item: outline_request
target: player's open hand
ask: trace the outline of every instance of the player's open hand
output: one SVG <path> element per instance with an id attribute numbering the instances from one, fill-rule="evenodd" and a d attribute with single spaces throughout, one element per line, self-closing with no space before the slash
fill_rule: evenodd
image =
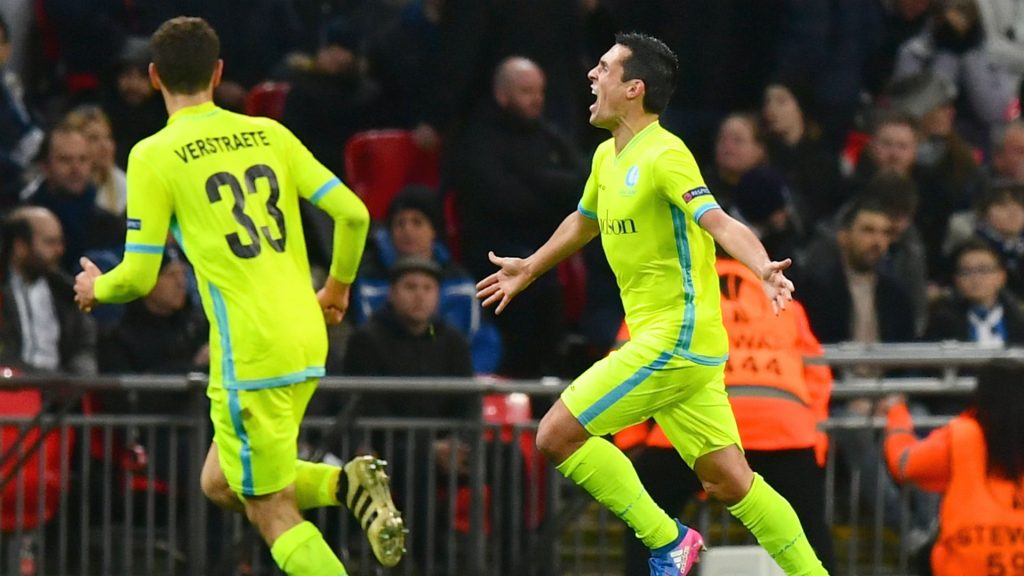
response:
<path id="1" fill-rule="evenodd" d="M 773 309 L 776 314 L 785 309 L 787 302 L 792 301 L 792 293 L 795 289 L 793 283 L 785 276 L 784 271 L 792 265 L 792 260 L 788 258 L 782 261 L 772 261 L 768 263 L 762 271 L 762 281 L 765 292 L 773 304 Z"/>
<path id="2" fill-rule="evenodd" d="M 477 283 L 477 298 L 481 299 L 483 307 L 488 307 L 497 303 L 495 313 L 500 314 L 514 297 L 528 286 L 532 281 L 526 261 L 520 258 L 500 257 L 489 251 L 488 256 L 491 262 L 500 267 L 499 270 Z"/>
<path id="3" fill-rule="evenodd" d="M 317 293 L 317 298 L 323 313 L 325 321 L 328 326 L 340 324 L 343 319 L 349 304 L 351 284 L 342 283 L 329 275 L 326 283 Z"/>
<path id="4" fill-rule="evenodd" d="M 94 288 L 96 279 L 102 274 L 98 267 L 89 258 L 83 257 L 79 259 L 82 271 L 76 275 L 74 289 L 75 295 L 74 299 L 79 308 L 85 312 L 90 312 L 96 303 Z"/>

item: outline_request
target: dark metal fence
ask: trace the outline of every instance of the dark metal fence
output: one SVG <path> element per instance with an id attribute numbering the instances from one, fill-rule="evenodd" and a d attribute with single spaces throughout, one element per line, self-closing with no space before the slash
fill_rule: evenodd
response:
<path id="1" fill-rule="evenodd" d="M 266 548 L 241 515 L 223 512 L 208 504 L 199 488 L 199 474 L 211 437 L 203 378 L 135 377 L 83 379 L 33 376 L 0 378 L 0 574 L 147 574 L 278 574 Z M 553 401 L 562 384 L 487 380 L 327 378 L 312 402 L 342 405 L 341 413 L 310 416 L 304 422 L 300 454 L 340 464 L 357 453 L 371 451 L 389 461 L 394 493 L 411 530 L 406 560 L 389 571 L 377 566 L 360 530 L 343 507 L 313 511 L 307 515 L 320 528 L 352 574 L 456 575 L 499 574 L 622 574 L 623 525 L 542 460 L 533 443 L 538 415 L 527 412 L 531 399 L 537 409 Z M 834 434 L 827 467 L 827 499 L 822 503 L 836 540 L 842 574 L 912 574 L 921 527 L 913 522 L 914 492 L 901 490 L 896 512 L 880 497 L 868 505 L 860 498 L 863 483 L 886 484 L 885 467 L 840 462 L 834 438 L 845 431 L 866 435 L 880 459 L 881 418 L 844 416 L 832 418 L 827 425 Z M 949 370 L 930 377 L 861 379 L 842 376 L 843 368 L 866 363 L 891 367 L 916 362 L 931 367 L 978 363 L 1000 352 L 948 348 L 923 362 L 920 348 L 887 347 L 883 349 L 830 348 L 826 360 L 838 369 L 834 398 L 880 398 L 889 393 L 966 395 L 974 381 Z M 461 420 L 361 418 L 348 402 L 354 395 L 407 393 L 474 394 L 484 406 L 478 417 Z M 696 500 L 680 517 L 700 528 L 712 546 L 751 543 L 749 536 L 720 506 Z M 948 417 L 919 419 L 921 427 L 940 426 Z M 97 407 L 105 398 L 119 398 L 115 411 Z"/>

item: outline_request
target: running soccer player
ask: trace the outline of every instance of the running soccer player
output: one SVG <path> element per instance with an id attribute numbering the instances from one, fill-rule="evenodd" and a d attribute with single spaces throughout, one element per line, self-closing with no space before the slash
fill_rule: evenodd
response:
<path id="1" fill-rule="evenodd" d="M 694 469 L 707 492 L 728 505 L 730 512 L 743 522 L 788 575 L 827 574 L 806 539 L 793 507 L 748 467 L 724 386 L 728 341 L 722 322 L 719 288 L 715 267 L 715 241 L 757 274 L 776 310 L 784 308 L 794 288 L 783 272 L 792 261 L 772 262 L 754 233 L 722 211 L 703 181 L 693 156 L 681 140 L 660 126 L 658 118 L 669 102 L 676 80 L 679 60 L 662 41 L 640 34 L 618 34 L 615 44 L 588 74 L 597 101 L 590 107 L 590 124 L 609 130 L 613 136 L 597 148 L 577 212 L 570 213 L 545 244 L 526 259 L 488 256 L 500 269 L 478 283 L 478 297 L 499 313 L 537 277 L 599 235 L 619 286 L 632 340 L 575 379 L 541 421 L 536 443 L 562 474 L 573 480 L 630 526 L 651 551 L 651 576 L 687 575 L 704 547 L 702 535 L 668 516 L 647 494 L 627 456 L 602 437 L 653 416 L 686 463 Z"/>
<path id="2" fill-rule="evenodd" d="M 345 504 L 358 518 L 380 563 L 395 566 L 404 552 L 404 524 L 392 501 L 382 462 L 368 456 L 354 458 L 342 468 L 297 460 L 297 439 L 300 421 L 323 372 L 328 345 L 325 323 L 339 323 L 348 305 L 350 289 L 365 243 L 370 219 L 366 207 L 285 128 L 273 120 L 235 114 L 215 106 L 212 97 L 223 71 L 218 34 L 203 19 L 180 17 L 164 22 L 152 37 L 151 83 L 161 91 L 170 117 L 167 126 L 131 149 L 128 171 L 128 227 L 124 261 L 104 275 L 85 257 L 75 282 L 76 302 L 86 311 L 98 303 L 122 303 L 145 295 L 155 283 L 169 228 L 195 268 L 204 309 L 211 325 L 209 395 L 215 435 L 202 471 L 203 493 L 220 506 L 245 513 L 270 547 L 275 562 L 288 575 L 346 575 L 345 568 L 314 525 L 304 521 L 299 509 Z M 333 261 L 325 286 L 314 294 L 299 213 L 299 195 L 330 214 L 335 222 Z"/>

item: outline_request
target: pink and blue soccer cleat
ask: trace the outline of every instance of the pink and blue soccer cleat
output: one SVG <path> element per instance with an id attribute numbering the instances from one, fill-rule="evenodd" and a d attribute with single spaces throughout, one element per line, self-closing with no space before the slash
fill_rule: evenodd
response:
<path id="1" fill-rule="evenodd" d="M 687 527 L 677 520 L 677 524 L 679 528 L 679 536 L 676 541 L 661 548 L 652 551 L 652 556 L 649 561 L 650 571 L 650 576 L 686 576 L 695 564 L 699 562 L 699 555 L 701 551 L 706 550 L 702 536 L 696 530 Z"/>

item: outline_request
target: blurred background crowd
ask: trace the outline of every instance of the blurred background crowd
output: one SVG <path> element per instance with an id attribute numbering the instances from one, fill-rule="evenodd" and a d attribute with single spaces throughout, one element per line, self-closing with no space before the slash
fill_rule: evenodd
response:
<path id="1" fill-rule="evenodd" d="M 105 270 L 119 260 L 123 244 L 127 157 L 132 146 L 167 122 L 162 100 L 149 84 L 147 36 L 167 17 L 194 14 L 208 19 L 221 35 L 225 74 L 215 98 L 226 109 L 276 117 L 366 200 L 376 220 L 345 327 L 335 332 L 328 372 L 502 375 L 512 377 L 574 376 L 612 347 L 623 317 L 614 279 L 596 244 L 540 280 L 497 319 L 477 306 L 473 284 L 493 270 L 486 253 L 522 257 L 536 249 L 579 199 L 593 149 L 607 134 L 586 124 L 591 94 L 586 74 L 622 29 L 648 32 L 664 40 L 680 57 L 679 85 L 662 123 L 689 144 L 718 203 L 756 230 L 774 258 L 793 257 L 797 292 L 822 343 L 960 340 L 999 345 L 1024 341 L 1024 123 L 1019 118 L 1024 59 L 1024 7 L 1010 0 L 364 0 L 3 0 L 0 11 L 0 209 L 7 216 L 2 228 L 3 361 L 30 370 L 178 373 L 205 366 L 204 324 L 186 256 L 169 249 L 156 291 L 141 302 L 84 317 L 73 308 L 67 282 L 87 254 Z M 471 367 L 430 352 L 376 366 L 344 359 L 348 339 L 389 353 L 381 334 L 416 345 L 418 326 L 443 326 L 471 356 Z M 330 253 L 330 221 L 304 205 L 305 232 L 315 276 L 322 278 Z M 430 280 L 397 298 L 398 264 Z"/>

